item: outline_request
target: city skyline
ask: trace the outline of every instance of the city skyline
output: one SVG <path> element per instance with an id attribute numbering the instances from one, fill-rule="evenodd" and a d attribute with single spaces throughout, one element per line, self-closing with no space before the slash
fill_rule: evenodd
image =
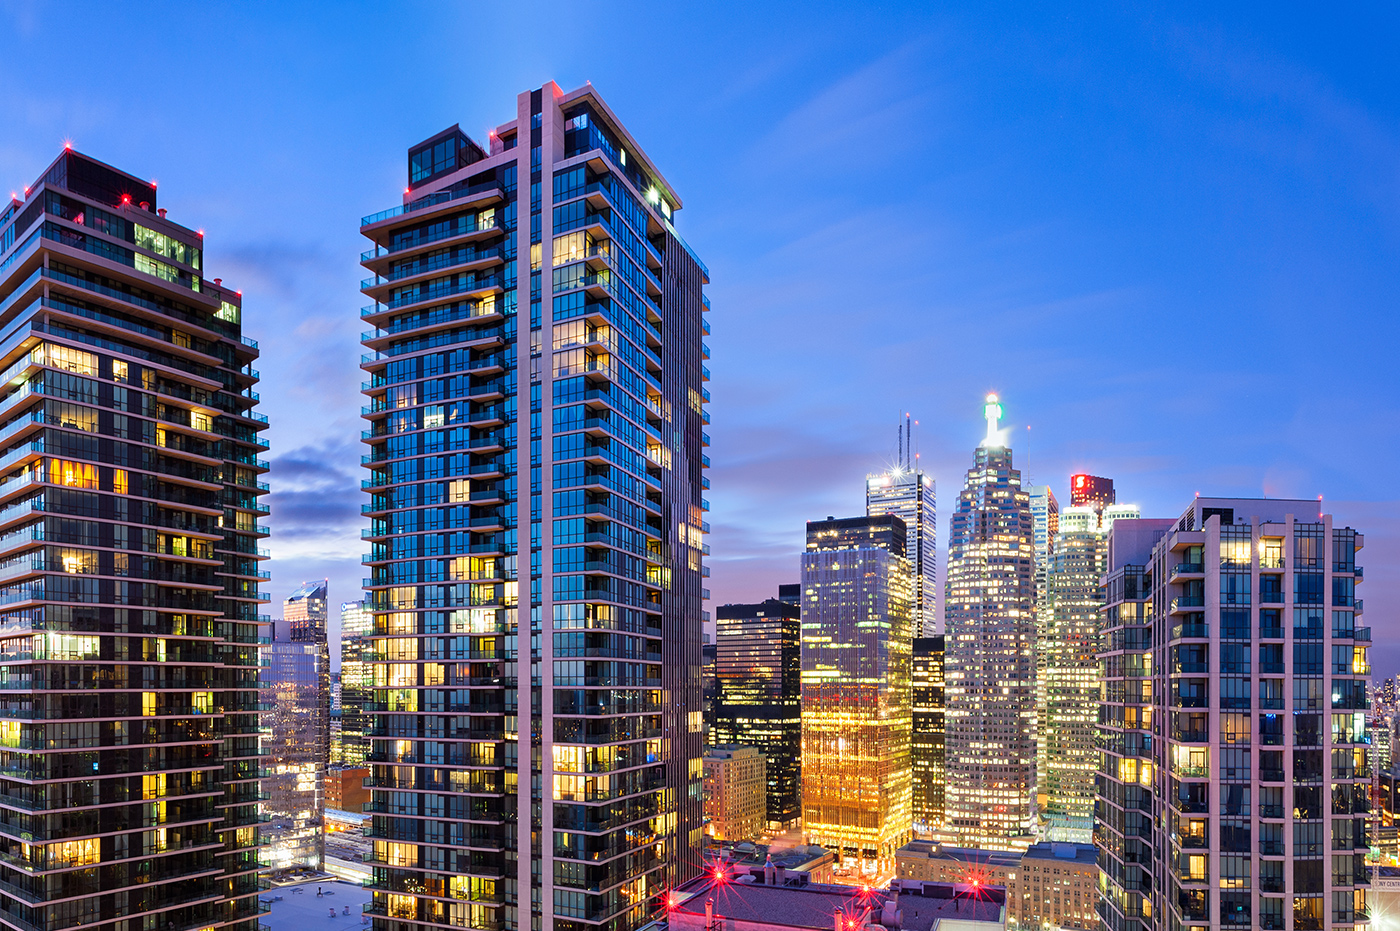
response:
<path id="1" fill-rule="evenodd" d="M 1027 11 L 930 14 L 896 6 L 877 14 L 821 7 L 811 21 L 767 23 L 763 7 L 716 19 L 685 11 L 620 26 L 631 37 L 656 28 L 683 36 L 689 66 L 644 82 L 574 40 L 602 29 L 575 17 L 495 72 L 451 75 L 433 62 L 440 42 L 381 10 L 340 18 L 292 5 L 280 23 L 239 12 L 183 8 L 137 31 L 117 9 L 93 7 L 72 23 L 39 5 L 0 9 L 13 40 L 0 74 L 14 91 L 0 106 L 10 132 L 0 152 L 0 177 L 17 189 L 40 172 L 65 137 L 96 158 L 156 176 L 173 209 L 209 225 L 211 258 L 248 296 L 249 330 L 262 339 L 274 494 L 270 595 L 280 601 L 301 579 L 330 576 L 333 598 L 352 598 L 361 577 L 357 492 L 358 328 L 342 311 L 358 305 L 351 227 L 399 177 L 404 147 L 458 119 L 475 132 L 495 119 L 494 100 L 551 77 L 568 87 L 592 79 L 703 212 L 683 231 L 714 269 L 713 603 L 758 601 L 794 566 L 806 518 L 857 511 L 860 478 L 894 461 L 897 418 L 914 412 L 923 469 L 947 484 L 978 429 L 964 413 L 987 389 L 1001 392 L 1019 428 L 1012 443 L 1029 481 L 1057 489 L 1076 471 L 1130 478 L 1144 513 L 1163 513 L 1189 494 L 1324 496 L 1327 511 L 1371 530 L 1373 614 L 1383 618 L 1399 608 L 1400 509 L 1384 479 L 1394 473 L 1398 447 L 1385 427 L 1397 417 L 1381 347 L 1393 342 L 1396 322 L 1380 313 L 1397 280 L 1395 213 L 1386 174 L 1398 141 L 1395 82 L 1385 82 L 1382 14 L 1342 14 L 1322 26 L 1297 11 L 1180 11 L 1171 19 L 1093 10 L 1070 22 Z M 205 103 L 247 129 L 214 150 L 149 87 L 114 88 L 97 60 L 73 59 L 56 71 L 41 66 L 56 30 L 116 43 L 155 42 Z M 1080 351 L 1086 328 L 1139 345 L 1179 310 L 1212 322 L 1212 337 L 1195 346 L 1182 331 L 1156 347 L 1188 362 L 1190 382 L 1175 390 L 1176 365 L 1155 361 L 1128 372 Z M 836 255 L 879 261 L 879 336 L 844 333 L 846 297 L 813 295 L 806 287 Z M 947 349 L 972 337 L 971 320 L 1035 328 L 1038 337 L 993 379 Z M 362 68 L 383 41 L 424 40 L 431 92 L 409 96 L 420 76 L 387 72 L 366 88 Z M 829 168 L 884 120 L 893 126 L 890 145 L 873 152 L 859 199 Z M 1332 446 L 1375 433 L 1375 463 L 1328 462 L 1310 442 L 1317 426 Z M 841 352 L 849 364 L 829 385 L 814 383 L 812 359 Z M 1400 669 L 1400 650 L 1378 625 L 1377 674 Z M 861 230 L 892 221 L 895 250 L 872 253 Z M 521 15 L 485 10 L 478 25 L 512 36 Z M 216 49 L 182 48 L 176 37 L 219 33 L 228 39 Z M 685 142 L 697 127 L 727 140 L 720 154 Z M 1349 325 L 1329 334 L 1313 325 L 1344 307 Z M 1146 439 L 1134 428 L 1145 408 L 1165 431 Z M 688 120 L 673 119 L 668 101 L 701 100 Z M 261 202 L 298 217 L 295 229 L 274 222 Z M 1291 332 L 1318 333 L 1308 352 L 1292 350 Z M 927 376 L 896 359 L 939 358 Z M 931 323 L 923 335 L 896 324 L 913 314 Z M 755 347 L 789 347 L 759 362 Z M 729 218 L 737 214 L 764 218 L 751 228 Z M 323 39 L 309 50 L 298 39 L 310 31 Z M 734 71 L 735 56 L 766 62 Z"/>

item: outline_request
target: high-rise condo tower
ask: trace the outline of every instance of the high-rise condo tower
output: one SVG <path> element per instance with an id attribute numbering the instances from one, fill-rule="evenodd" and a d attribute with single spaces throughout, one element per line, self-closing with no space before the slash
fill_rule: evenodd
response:
<path id="1" fill-rule="evenodd" d="M 1110 533 L 1102 660 L 1104 673 L 1095 839 L 1102 871 L 1100 913 L 1105 926 L 1130 931 L 1215 931 L 1226 928 L 1357 930 L 1373 926 L 1367 865 L 1371 795 L 1371 743 L 1366 724 L 1370 629 L 1360 625 L 1361 534 L 1336 522 L 1315 500 L 1197 498 L 1174 520 L 1116 520 Z"/>
<path id="2" fill-rule="evenodd" d="M 706 270 L 672 226 L 681 200 L 631 134 L 591 85 L 567 92 L 552 83 L 518 95 L 516 113 L 478 143 L 454 126 L 409 149 L 403 204 L 364 218 L 365 322 L 368 566 L 375 681 L 370 723 L 375 931 L 467 928 L 508 931 L 628 931 L 646 922 L 664 902 L 663 893 L 699 869 L 702 822 L 701 632 L 706 518 Z"/>
<path id="3" fill-rule="evenodd" d="M 68 149 L 0 216 L 0 605 L 0 925 L 15 931 L 125 931 L 204 928 L 258 931 L 259 732 L 260 537 L 265 416 L 256 413 L 257 345 L 242 334 L 240 294 L 205 276 L 203 234 L 168 219 L 151 183 Z"/>

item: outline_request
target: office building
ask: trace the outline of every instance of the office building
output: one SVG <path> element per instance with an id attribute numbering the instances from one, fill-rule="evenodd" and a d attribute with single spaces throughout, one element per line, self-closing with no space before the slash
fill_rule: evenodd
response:
<path id="1" fill-rule="evenodd" d="M 803 830 L 809 842 L 835 848 L 848 867 L 879 878 L 893 870 L 894 852 L 912 835 L 910 662 L 912 637 L 910 564 L 905 555 L 905 525 L 896 515 L 808 522 L 806 549 L 802 556 L 801 656 L 802 782 Z"/>
<path id="2" fill-rule="evenodd" d="M 706 836 L 715 840 L 746 841 L 757 840 L 767 831 L 767 769 L 765 757 L 756 748 L 737 746 L 715 746 L 707 749 L 703 761 Z"/>
<path id="3" fill-rule="evenodd" d="M 340 643 L 340 683 L 341 731 L 339 747 L 333 754 L 333 762 L 348 766 L 358 766 L 364 763 L 369 751 L 367 704 L 372 701 L 373 685 L 373 668 L 368 658 L 373 642 L 370 638 L 373 616 L 367 602 L 343 602 L 340 607 L 341 632 Z"/>
<path id="4" fill-rule="evenodd" d="M 266 418 L 256 412 L 257 344 L 242 334 L 240 294 L 203 274 L 204 237 L 166 217 L 154 184 L 67 149 L 17 199 L 0 206 L 0 560 L 0 683 L 0 924 L 19 931 L 221 928 L 258 931 L 259 630 L 261 525 Z"/>
<path id="5" fill-rule="evenodd" d="M 866 486 L 866 510 L 868 516 L 897 515 L 905 522 L 907 554 L 912 574 L 911 584 L 913 629 L 916 636 L 933 637 L 942 631 L 937 609 L 936 534 L 936 487 L 933 479 L 916 466 L 911 455 L 909 462 L 881 474 L 868 476 Z"/>
<path id="6" fill-rule="evenodd" d="M 1027 489 L 1032 520 L 1034 557 L 1035 601 L 1037 607 L 1043 604 L 1046 598 L 1046 580 L 1055 537 L 1059 530 L 1060 508 L 1052 488 L 1048 485 L 1029 485 Z"/>
<path id="7" fill-rule="evenodd" d="M 945 603 L 946 788 L 944 836 L 959 846 L 993 849 L 1023 849 L 1032 842 L 1036 826 L 1036 673 L 1033 652 L 1037 632 L 1033 583 L 1034 547 L 1029 497 L 997 425 L 1002 409 L 994 394 L 987 397 L 988 436 L 977 448 L 951 520 Z"/>
<path id="8" fill-rule="evenodd" d="M 283 621 L 286 627 L 286 639 L 291 642 L 315 644 L 319 655 L 316 666 L 320 679 L 314 710 L 315 720 L 313 736 L 317 744 L 322 772 L 329 765 L 331 744 L 330 716 L 332 699 L 331 690 L 331 666 L 328 629 L 327 579 L 302 583 L 283 603 Z"/>
<path id="9" fill-rule="evenodd" d="M 1037 651 L 1040 701 L 1038 731 L 1047 749 L 1039 771 L 1042 826 L 1047 840 L 1092 843 L 1095 776 L 1099 756 L 1095 742 L 1100 694 L 1099 659 L 1100 583 L 1107 566 L 1107 535 L 1115 520 L 1140 518 L 1138 507 L 1090 498 L 1086 504 L 1070 506 L 1061 512 L 1050 555 L 1044 603 L 1040 606 Z M 1108 485 L 1107 497 L 1112 498 L 1111 480 L 1097 480 Z M 1073 476 L 1072 486 L 1083 476 Z"/>
<path id="10" fill-rule="evenodd" d="M 801 816 L 801 641 L 800 606 L 771 598 L 758 604 L 720 605 L 716 610 L 716 670 L 717 692 L 712 739 L 718 744 L 736 744 L 755 747 L 767 760 L 767 818 L 775 831 L 793 827 Z"/>
<path id="11" fill-rule="evenodd" d="M 778 585 L 778 600 L 790 604 L 800 606 L 801 602 L 801 587 L 800 583 L 792 583 Z"/>
<path id="12" fill-rule="evenodd" d="M 1063 931 L 1098 931 L 1100 924 L 1096 908 L 1099 873 L 1095 848 L 1088 844 L 1060 843 L 1038 843 L 1021 852 L 958 848 L 921 840 L 912 842 L 899 850 L 897 876 L 903 882 L 955 883 L 1000 886 L 1006 891 L 1007 927 L 1013 931 L 1043 931 L 1048 928 Z"/>
<path id="13" fill-rule="evenodd" d="M 370 705 L 374 931 L 469 927 L 510 931 L 629 931 L 649 921 L 670 889 L 700 870 L 702 842 L 701 631 L 706 523 L 707 271 L 672 226 L 681 201 L 641 147 L 591 85 L 567 92 L 551 83 L 518 96 L 515 114 L 478 143 L 454 126 L 409 149 L 404 203 L 364 219 L 366 356 L 369 584 L 376 689 Z"/>
<path id="14" fill-rule="evenodd" d="M 1036 618 L 1036 644 L 1044 641 L 1050 620 L 1046 608 L 1048 600 L 1047 585 L 1055 538 L 1059 528 L 1059 504 L 1050 485 L 1028 485 L 1027 489 L 1032 522 L 1034 561 L 1033 571 L 1034 589 L 1034 610 Z M 1036 708 L 1043 709 L 1046 705 L 1044 655 L 1038 648 L 1035 654 L 1036 672 Z M 1035 732 L 1036 750 L 1036 772 L 1040 774 L 1046 772 L 1046 734 L 1042 722 L 1038 722 Z M 1042 791 L 1037 797 L 1037 806 L 1043 810 L 1046 800 Z"/>
<path id="15" fill-rule="evenodd" d="M 945 800 L 945 636 L 914 638 L 912 645 L 911 668 L 912 731 L 911 746 L 913 827 L 916 834 L 926 834 L 943 828 Z"/>
<path id="16" fill-rule="evenodd" d="M 298 867 L 321 869 L 325 855 L 323 826 L 326 798 L 327 761 L 322 751 L 321 687 L 327 658 L 317 642 L 291 639 L 296 631 L 286 619 L 273 623 L 273 641 L 263 651 L 265 661 L 262 726 L 264 751 L 267 755 L 263 813 L 268 820 L 263 832 L 267 841 L 265 859 L 274 872 Z"/>
<path id="17" fill-rule="evenodd" d="M 1096 838 L 1103 868 L 1101 914 L 1106 926 L 1133 931 L 1234 927 L 1335 929 L 1367 926 L 1366 865 L 1371 760 L 1365 723 L 1369 630 L 1358 623 L 1364 605 L 1356 596 L 1362 535 L 1319 512 L 1317 500 L 1196 498 L 1175 521 L 1118 520 L 1110 532 L 1102 662 L 1105 672 Z"/>
<path id="18" fill-rule="evenodd" d="M 1075 474 L 1070 477 L 1071 494 L 1070 505 L 1076 507 L 1096 505 L 1101 508 L 1112 505 L 1117 501 L 1112 479 L 1084 474 Z"/>
<path id="19" fill-rule="evenodd" d="M 709 634 L 702 634 L 703 639 L 701 651 L 702 661 L 701 673 L 702 677 L 702 747 L 707 748 L 713 745 L 712 730 L 718 693 L 718 682 L 716 674 L 717 658 L 717 645 L 709 640 Z"/>

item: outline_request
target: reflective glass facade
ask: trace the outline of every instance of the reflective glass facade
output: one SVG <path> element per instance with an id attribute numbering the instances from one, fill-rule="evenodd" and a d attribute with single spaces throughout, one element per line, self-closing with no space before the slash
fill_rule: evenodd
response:
<path id="1" fill-rule="evenodd" d="M 321 868 L 324 862 L 324 818 L 327 763 L 321 752 L 321 687 L 327 662 L 318 644 L 287 640 L 284 621 L 276 623 L 278 638 L 264 649 L 263 734 L 267 773 L 262 785 L 267 798 L 262 809 L 267 821 L 264 831 L 268 844 L 265 855 L 266 862 L 274 871 L 293 867 Z"/>
<path id="2" fill-rule="evenodd" d="M 711 741 L 715 745 L 741 745 L 755 748 L 767 758 L 767 820 L 780 828 L 794 826 L 801 815 L 801 644 L 800 607 L 774 598 L 761 603 L 718 606 L 716 610 L 715 677 L 717 685 Z"/>
<path id="3" fill-rule="evenodd" d="M 1070 507 L 1061 512 L 1047 572 L 1046 600 L 1041 609 L 1041 627 L 1037 650 L 1041 696 L 1040 729 L 1047 750 L 1040 772 L 1041 813 L 1049 841 L 1088 843 L 1092 840 L 1097 710 L 1100 686 L 1098 668 L 1100 610 L 1102 603 L 1100 584 L 1107 567 L 1107 535 L 1115 520 L 1140 518 L 1137 506 L 1092 504 Z"/>
<path id="4" fill-rule="evenodd" d="M 943 828 L 945 805 L 945 636 L 913 639 L 911 669 L 912 729 L 911 753 L 913 826 L 916 833 L 926 834 Z"/>
<path id="5" fill-rule="evenodd" d="M 369 635 L 374 617 L 365 602 L 348 602 L 341 605 L 341 662 L 340 677 L 341 731 L 338 752 L 333 753 L 333 762 L 345 765 L 357 766 L 363 763 L 367 755 L 369 746 L 366 731 L 368 720 L 364 705 L 372 698 L 373 684 L 372 669 L 368 654 L 372 645 Z"/>
<path id="6" fill-rule="evenodd" d="M 429 179 L 412 183 L 403 205 L 366 218 L 366 332 L 369 585 L 374 691 L 369 712 L 375 930 L 401 931 L 424 926 L 517 929 L 634 929 L 661 907 L 660 893 L 698 871 L 702 828 L 701 613 L 706 500 L 705 270 L 670 225 L 680 201 L 591 86 L 567 93 L 551 84 L 518 97 L 515 118 L 493 130 L 488 146 L 456 146 L 439 174 L 436 141 Z"/>
<path id="7" fill-rule="evenodd" d="M 314 740 L 316 758 L 323 774 L 329 764 L 331 747 L 331 663 L 328 633 L 328 607 L 327 598 L 328 580 L 323 579 L 304 583 L 283 602 L 283 620 L 286 627 L 286 640 L 314 645 L 318 656 L 316 666 L 318 678 L 316 700 L 306 707 L 314 716 L 313 727 L 307 734 Z M 284 624 L 278 624 L 279 634 Z"/>
<path id="8" fill-rule="evenodd" d="M 239 293 L 202 277 L 203 236 L 164 218 L 154 186 L 73 151 L 64 151 L 21 201 L 0 208 L 0 545 L 0 862 L 0 923 L 19 931 L 223 928 L 258 931 L 259 676 L 261 520 L 266 419 L 256 412 L 257 344 L 242 335 Z"/>
<path id="9" fill-rule="evenodd" d="M 942 626 L 937 608 L 936 487 L 932 477 L 917 469 L 902 468 L 867 477 L 866 512 L 869 517 L 891 514 L 901 517 L 906 527 L 907 556 L 911 566 L 912 621 L 915 636 L 931 637 L 939 633 Z"/>

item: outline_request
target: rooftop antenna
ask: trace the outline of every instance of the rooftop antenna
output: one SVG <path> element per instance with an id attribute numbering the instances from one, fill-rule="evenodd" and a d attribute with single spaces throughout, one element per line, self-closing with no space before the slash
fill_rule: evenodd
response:
<path id="1" fill-rule="evenodd" d="M 908 458 L 905 465 L 912 465 L 912 454 L 913 448 L 912 429 L 910 425 L 911 421 L 911 417 L 910 413 L 906 412 L 906 433 L 908 437 Z"/>
<path id="2" fill-rule="evenodd" d="M 898 435 L 899 437 L 897 451 L 896 470 L 902 466 L 903 456 L 903 424 L 900 424 L 898 428 Z"/>

